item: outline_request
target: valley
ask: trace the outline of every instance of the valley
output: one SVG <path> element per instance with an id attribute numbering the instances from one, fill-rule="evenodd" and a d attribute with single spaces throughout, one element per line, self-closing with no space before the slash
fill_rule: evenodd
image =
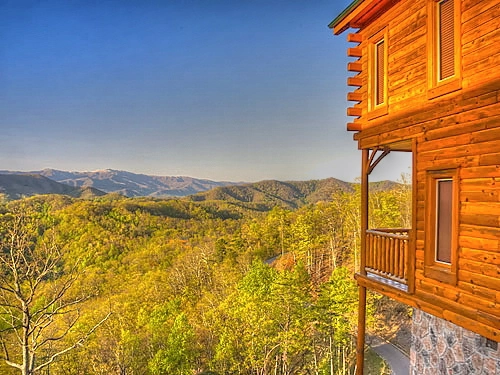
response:
<path id="1" fill-rule="evenodd" d="M 292 182 L 269 181 L 247 184 L 223 186 L 184 197 L 127 197 L 117 192 L 87 196 L 74 194 L 43 176 L 30 176 L 48 187 L 39 194 L 4 200 L 0 213 L 0 231 L 15 237 L 1 236 L 2 264 L 9 264 L 10 259 L 24 259 L 26 263 L 14 263 L 10 269 L 40 269 L 33 264 L 45 264 L 56 256 L 57 262 L 43 278 L 29 272 L 23 286 L 39 280 L 32 296 L 27 298 L 34 324 L 45 315 L 51 318 L 34 330 L 44 344 L 28 346 L 40 363 L 55 355 L 57 359 L 50 363 L 50 373 L 55 375 L 91 373 L 104 374 L 254 374 L 257 370 L 263 373 L 279 368 L 278 374 L 327 373 L 332 367 L 339 373 L 349 373 L 354 363 L 354 331 L 356 319 L 357 289 L 352 274 L 356 266 L 355 255 L 359 248 L 359 186 L 334 179 Z M 406 185 L 384 182 L 373 185 L 372 219 L 377 227 L 401 226 L 408 218 L 407 199 L 412 194 Z M 373 326 L 373 333 L 390 337 L 409 316 L 406 309 L 391 305 L 379 296 L 369 297 L 369 317 L 382 316 L 387 326 Z M 11 361 L 23 361 L 17 339 L 20 327 L 14 323 L 17 316 L 12 307 L 19 303 L 15 296 L 5 292 L 0 300 L 4 314 L 2 338 Z M 4 268 L 0 275 L 4 283 L 16 283 L 13 273 Z M 4 360 L 0 365 L 0 373 L 9 375 L 17 373 Z M 24 248 L 12 247 L 9 237 L 30 245 Z M 59 313 L 53 314 L 52 303 L 42 304 L 55 297 Z M 21 249 L 21 258 L 4 257 Z M 26 187 L 27 181 L 21 182 L 16 186 Z"/>

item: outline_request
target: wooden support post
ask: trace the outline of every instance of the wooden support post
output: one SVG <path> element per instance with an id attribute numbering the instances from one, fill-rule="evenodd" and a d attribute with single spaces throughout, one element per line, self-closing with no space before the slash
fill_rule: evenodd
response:
<path id="1" fill-rule="evenodd" d="M 366 233 L 368 229 L 368 198 L 369 188 L 368 184 L 369 180 L 368 176 L 370 172 L 370 168 L 369 149 L 363 149 L 362 154 L 361 192 L 361 243 L 360 266 L 360 270 L 359 271 L 361 275 L 366 275 Z M 356 375 L 363 375 L 365 340 L 366 318 L 366 287 L 360 285 L 359 288 L 358 326 L 357 339 L 356 358 L 357 364 Z"/>
<path id="2" fill-rule="evenodd" d="M 408 293 L 413 294 L 415 290 L 416 247 L 417 211 L 417 193 L 418 189 L 417 182 L 417 138 L 414 138 L 412 142 L 412 182 L 411 180 L 412 188 L 412 226 L 409 235 L 409 241 L 405 242 L 404 255 L 405 253 L 406 273 L 405 277 L 408 281 Z"/>
<path id="3" fill-rule="evenodd" d="M 361 243 L 360 266 L 359 274 L 366 275 L 365 267 L 366 265 L 366 233 L 368 229 L 368 210 L 369 178 L 368 176 L 371 170 L 370 171 L 369 149 L 362 149 L 362 161 L 361 184 Z"/>
<path id="4" fill-rule="evenodd" d="M 365 340 L 366 314 L 366 287 L 362 286 L 359 286 L 359 295 L 358 318 L 357 346 L 356 349 L 356 375 L 363 375 L 364 371 L 364 362 Z"/>

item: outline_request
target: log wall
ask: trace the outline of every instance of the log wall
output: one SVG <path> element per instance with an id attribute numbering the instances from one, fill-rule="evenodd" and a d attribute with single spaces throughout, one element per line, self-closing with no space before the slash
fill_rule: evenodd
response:
<path id="1" fill-rule="evenodd" d="M 358 62 L 362 67 L 356 76 L 361 85 L 356 91 L 355 115 L 360 115 L 349 125 L 350 129 L 359 131 L 354 135 L 361 150 L 407 140 L 416 141 L 414 170 L 415 232 L 412 248 L 415 258 L 415 287 L 413 295 L 405 296 L 361 279 L 360 283 L 389 295 L 496 341 L 500 341 L 500 31 L 500 3 L 496 0 L 463 0 L 458 2 L 461 6 L 461 89 L 429 99 L 428 90 L 428 19 L 428 0 L 402 0 L 394 4 L 384 13 L 378 15 L 358 31 L 359 49 L 364 51 Z M 458 268 L 456 285 L 425 276 L 425 242 L 426 214 L 425 209 L 427 192 L 426 177 L 429 170 L 454 168 L 458 169 L 459 189 L 458 244 Z M 388 109 L 386 115 L 370 119 L 367 103 L 368 71 L 368 38 L 384 28 L 388 29 Z"/>

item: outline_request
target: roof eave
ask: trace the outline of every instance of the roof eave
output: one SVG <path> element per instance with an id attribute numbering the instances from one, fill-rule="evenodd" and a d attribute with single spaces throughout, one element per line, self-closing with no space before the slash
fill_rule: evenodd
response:
<path id="1" fill-rule="evenodd" d="M 349 28 L 360 28 L 373 17 L 377 15 L 381 11 L 390 6 L 392 6 L 400 0 L 355 0 L 336 18 L 328 26 L 333 29 L 335 35 L 337 35 Z"/>
<path id="2" fill-rule="evenodd" d="M 344 31 L 349 27 L 349 20 L 348 16 L 365 0 L 354 0 L 351 4 L 340 13 L 328 26 L 330 28 L 334 30 L 334 34 L 338 35 Z"/>

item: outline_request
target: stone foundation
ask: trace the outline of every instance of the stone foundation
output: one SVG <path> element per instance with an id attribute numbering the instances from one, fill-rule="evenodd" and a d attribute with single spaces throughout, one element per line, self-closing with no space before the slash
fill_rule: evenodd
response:
<path id="1" fill-rule="evenodd" d="M 410 355 L 410 375 L 500 375 L 500 344 L 491 341 L 477 334 L 464 329 L 444 320 L 417 309 L 413 309 L 412 340 Z"/>

